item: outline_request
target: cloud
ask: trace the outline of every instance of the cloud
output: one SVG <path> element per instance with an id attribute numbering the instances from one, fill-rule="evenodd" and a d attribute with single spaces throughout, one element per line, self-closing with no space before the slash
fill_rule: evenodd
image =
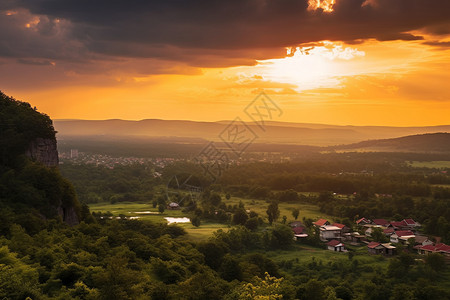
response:
<path id="1" fill-rule="evenodd" d="M 431 33 L 442 33 L 449 20 L 450 2 L 446 0 L 337 0 L 330 14 L 321 10 L 309 11 L 307 0 L 251 0 L 229 1 L 218 0 L 172 1 L 124 0 L 120 1 L 100 0 L 7 0 L 0 8 L 4 11 L 18 11 L 14 15 L 0 14 L 1 39 L 0 56 L 45 58 L 49 59 L 88 60 L 106 59 L 116 57 L 135 57 L 187 62 L 194 66 L 224 66 L 255 63 L 255 59 L 273 58 L 274 49 L 324 40 L 353 42 L 371 38 L 382 40 L 409 40 L 423 38 L 407 32 L 424 28 Z M 255 51 L 260 55 L 255 57 Z"/>
<path id="2" fill-rule="evenodd" d="M 45 66 L 55 66 L 55 62 L 49 61 L 49 60 L 31 59 L 26 59 L 20 58 L 16 61 L 19 63 L 27 65 Z"/>
<path id="3" fill-rule="evenodd" d="M 450 48 L 450 41 L 427 41 L 422 44 L 433 46 L 434 46 L 438 47 L 442 49 L 446 49 Z"/>

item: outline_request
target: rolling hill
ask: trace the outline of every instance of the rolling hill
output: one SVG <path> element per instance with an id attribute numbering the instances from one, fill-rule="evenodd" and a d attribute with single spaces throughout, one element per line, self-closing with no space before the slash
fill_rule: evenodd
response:
<path id="1" fill-rule="evenodd" d="M 135 121 L 113 119 L 111 120 L 57 120 L 53 123 L 58 133 L 58 139 L 62 140 L 85 137 L 100 137 L 105 140 L 122 137 L 133 138 L 164 138 L 170 140 L 175 138 L 186 140 L 196 139 L 197 143 L 199 139 L 211 141 L 220 141 L 220 135 L 232 121 L 203 122 L 176 120 L 165 120 L 151 119 Z M 257 137 L 256 142 L 261 143 L 324 146 L 330 146 L 356 143 L 367 140 L 397 138 L 409 135 L 443 132 L 450 132 L 450 125 L 425 127 L 395 127 L 373 126 L 341 126 L 322 124 L 290 123 L 278 122 L 266 122 L 263 129 L 256 124 L 250 122 L 246 124 Z"/>
<path id="2" fill-rule="evenodd" d="M 450 152 L 450 133 L 433 133 L 429 134 L 413 135 L 398 138 L 374 140 L 365 141 L 348 145 L 329 147 L 334 150 L 341 150 L 348 151 L 352 150 L 369 151 L 398 152 Z"/>

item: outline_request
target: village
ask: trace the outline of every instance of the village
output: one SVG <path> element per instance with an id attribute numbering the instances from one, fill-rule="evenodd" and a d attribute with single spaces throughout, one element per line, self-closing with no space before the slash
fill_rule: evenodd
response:
<path id="1" fill-rule="evenodd" d="M 389 221 L 385 219 L 375 219 L 371 220 L 363 217 L 357 220 L 352 228 L 340 223 L 331 223 L 325 219 L 320 219 L 312 223 L 315 231 L 318 232 L 320 240 L 325 243 L 328 250 L 336 252 L 348 252 L 345 246 L 347 244 L 355 246 L 367 245 L 368 254 L 389 256 L 396 255 L 399 249 L 409 249 L 422 255 L 426 255 L 432 253 L 438 253 L 444 255 L 448 264 L 450 261 L 450 246 L 440 242 L 440 237 L 429 237 L 420 233 L 421 224 L 411 219 L 404 219 L 400 221 Z M 290 225 L 294 233 L 294 239 L 299 242 L 308 237 L 307 228 L 299 221 L 293 221 Z"/>

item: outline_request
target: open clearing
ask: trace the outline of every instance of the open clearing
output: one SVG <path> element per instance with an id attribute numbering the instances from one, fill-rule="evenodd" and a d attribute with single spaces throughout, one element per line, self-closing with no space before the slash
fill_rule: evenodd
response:
<path id="1" fill-rule="evenodd" d="M 450 169 L 450 161 L 413 161 L 408 164 L 411 166 L 417 168 L 427 168 L 446 169 Z"/>
<path id="2" fill-rule="evenodd" d="M 168 217 L 177 218 L 190 217 L 188 213 L 183 213 L 181 209 L 175 210 L 166 209 L 161 215 L 156 207 L 155 209 L 151 203 L 119 202 L 114 204 L 108 203 L 97 203 L 89 205 L 91 212 L 100 212 L 105 213 L 109 212 L 114 216 L 122 215 L 128 217 L 139 217 L 139 219 L 152 221 L 158 223 L 164 223 L 168 222 L 164 218 Z M 317 206 L 313 205 L 307 204 L 279 203 L 280 217 L 278 221 L 281 221 L 283 216 L 287 217 L 288 222 L 293 221 L 292 213 L 292 209 L 299 208 L 300 214 L 298 219 L 300 220 L 304 217 L 316 220 L 320 218 L 325 218 L 333 222 L 333 218 L 320 212 Z M 213 232 L 220 229 L 227 230 L 231 225 L 211 222 L 203 221 L 198 228 L 189 223 L 180 223 L 177 225 L 187 230 L 189 239 L 198 240 L 204 240 L 211 236 Z M 266 211 L 269 204 L 266 200 L 247 199 L 236 197 L 232 197 L 227 201 L 223 195 L 222 200 L 226 205 L 238 205 L 241 200 L 247 209 L 255 212 L 267 222 L 267 216 Z"/>

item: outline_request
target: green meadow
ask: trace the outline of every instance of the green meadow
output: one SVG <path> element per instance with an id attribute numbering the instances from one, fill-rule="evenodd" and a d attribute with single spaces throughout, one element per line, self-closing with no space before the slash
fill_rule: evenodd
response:
<path id="1" fill-rule="evenodd" d="M 428 168 L 445 169 L 449 169 L 450 167 L 450 161 L 413 161 L 408 164 L 412 167 L 419 168 Z"/>
<path id="2" fill-rule="evenodd" d="M 178 218 L 189 217 L 189 214 L 183 212 L 181 209 L 175 210 L 166 209 L 161 215 L 156 207 L 155 209 L 151 203 L 121 202 L 114 203 L 114 204 L 104 202 L 89 205 L 91 212 L 100 212 L 105 213 L 109 212 L 114 216 L 139 217 L 140 220 L 147 220 L 159 223 L 163 222 L 167 222 L 164 218 L 169 217 Z M 283 216 L 287 217 L 288 222 L 293 221 L 292 210 L 297 207 L 300 210 L 299 221 L 304 217 L 316 220 L 320 218 L 325 218 L 333 222 L 333 217 L 320 212 L 317 206 L 308 204 L 279 203 L 280 216 L 278 221 L 281 221 Z M 188 238 L 195 240 L 204 240 L 211 236 L 213 232 L 222 229 L 227 230 L 231 225 L 204 221 L 202 220 L 200 227 L 196 227 L 189 223 L 178 223 L 179 226 L 184 228 L 188 234 Z M 270 201 L 263 200 L 239 198 L 240 197 L 231 197 L 228 201 L 222 196 L 224 204 L 231 205 L 238 205 L 242 201 L 246 209 L 255 212 L 267 222 L 267 216 L 266 211 Z"/>

